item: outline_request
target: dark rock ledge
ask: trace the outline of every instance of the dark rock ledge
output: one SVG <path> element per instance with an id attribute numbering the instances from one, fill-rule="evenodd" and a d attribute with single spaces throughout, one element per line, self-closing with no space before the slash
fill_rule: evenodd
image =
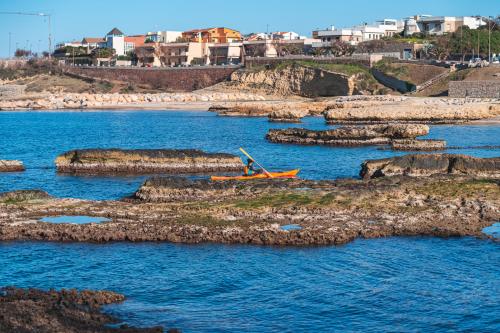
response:
<path id="1" fill-rule="evenodd" d="M 53 290 L 45 291 L 37 289 L 23 289 L 8 287 L 0 290 L 0 332 L 26 332 L 49 333 L 57 332 L 76 333 L 94 333 L 99 332 L 112 333 L 116 332 L 131 333 L 156 333 L 163 332 L 162 327 L 146 328 L 135 328 L 124 325 L 116 328 L 109 326 L 118 320 L 102 312 L 101 306 L 121 302 L 125 299 L 123 295 L 108 291 L 94 291 L 88 290 L 78 291 L 73 289 L 57 291 Z"/>
<path id="2" fill-rule="evenodd" d="M 57 167 L 58 172 L 77 173 L 127 173 L 134 174 L 157 173 L 194 173 L 240 171 L 244 168 L 240 158 L 234 155 L 222 153 L 209 153 L 197 150 L 156 149 L 142 150 L 104 149 L 83 149 L 69 151 L 57 157 L 55 162 Z"/>

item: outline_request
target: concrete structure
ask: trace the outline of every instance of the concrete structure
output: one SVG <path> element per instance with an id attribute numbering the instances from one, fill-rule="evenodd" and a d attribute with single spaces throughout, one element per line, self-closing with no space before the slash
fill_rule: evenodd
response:
<path id="1" fill-rule="evenodd" d="M 197 29 L 183 32 L 181 36 L 191 42 L 208 43 L 229 43 L 242 40 L 241 34 L 239 31 L 223 27 L 218 28 Z"/>
<path id="2" fill-rule="evenodd" d="M 496 98 L 500 99 L 500 81 L 449 81 L 449 97 L 462 98 L 468 97 L 475 98 Z"/>
<path id="3" fill-rule="evenodd" d="M 279 31 L 281 32 L 275 32 L 271 33 L 271 39 L 293 40 L 299 39 L 303 39 L 307 38 L 305 36 L 301 36 L 297 33 L 292 31 L 283 32 Z"/>
<path id="4" fill-rule="evenodd" d="M 172 43 L 177 42 L 178 38 L 182 37 L 182 32 L 178 31 L 158 31 L 156 32 L 148 32 L 146 36 L 147 39 L 149 39 L 154 42 L 161 43 Z"/>
<path id="5" fill-rule="evenodd" d="M 473 30 L 487 24 L 481 17 L 462 16 L 464 17 L 439 16 L 423 15 L 416 15 L 405 19 L 405 24 L 404 33 L 406 37 L 416 33 L 421 33 L 433 35 L 442 35 L 446 33 L 451 33 L 457 31 L 462 26 L 466 26 Z"/>

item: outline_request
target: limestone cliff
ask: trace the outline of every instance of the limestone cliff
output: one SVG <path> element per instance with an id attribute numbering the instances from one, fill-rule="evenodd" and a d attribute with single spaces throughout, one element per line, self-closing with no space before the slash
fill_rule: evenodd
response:
<path id="1" fill-rule="evenodd" d="M 308 97 L 343 96 L 363 93 L 358 85 L 358 81 L 363 79 L 362 77 L 366 73 L 360 73 L 352 75 L 348 75 L 292 63 L 278 68 L 255 71 L 240 71 L 234 72 L 231 76 L 231 80 L 234 85 L 244 88 L 251 88 L 262 89 L 276 95 L 298 95 Z"/>

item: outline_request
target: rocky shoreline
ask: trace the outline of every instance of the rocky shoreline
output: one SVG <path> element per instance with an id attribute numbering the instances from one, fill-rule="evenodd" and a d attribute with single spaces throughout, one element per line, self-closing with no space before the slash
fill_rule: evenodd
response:
<path id="1" fill-rule="evenodd" d="M 47 333 L 51 332 L 86 333 L 104 332 L 109 333 L 117 332 L 132 333 L 162 333 L 164 329 L 160 327 L 148 328 L 136 328 L 123 325 L 116 327 L 109 326 L 118 322 L 118 320 L 102 312 L 102 306 L 122 302 L 126 299 L 123 295 L 108 291 L 77 290 L 73 289 L 67 290 L 63 289 L 59 291 L 54 290 L 26 289 L 9 287 L 0 289 L 0 332 L 32 332 Z"/>
<path id="2" fill-rule="evenodd" d="M 142 174 L 163 172 L 176 173 L 195 173 L 242 171 L 243 167 L 242 161 L 238 156 L 222 153 L 208 153 L 198 150 L 152 149 L 134 150 L 112 149 L 83 149 L 66 152 L 57 157 L 55 161 L 58 172 L 69 173 L 92 173 L 90 174 L 115 173 Z"/>
<path id="3" fill-rule="evenodd" d="M 90 242 L 130 241 L 134 242 L 157 241 L 192 243 L 207 242 L 276 245 L 325 245 L 344 244 L 360 237 L 366 238 L 419 235 L 440 236 L 482 236 L 481 230 L 500 219 L 499 160 L 462 158 L 462 162 L 454 164 L 459 172 L 415 172 L 411 176 L 422 175 L 427 177 L 410 177 L 394 170 L 391 177 L 372 177 L 382 166 L 384 175 L 390 174 L 387 170 L 388 161 L 367 162 L 366 180 L 352 179 L 332 181 L 288 180 L 282 179 L 254 181 L 211 182 L 207 180 L 192 180 L 175 177 L 152 178 L 144 183 L 133 196 L 119 201 L 96 201 L 54 198 L 41 191 L 18 191 L 0 195 L 0 241 L 23 240 Z M 109 218 L 108 222 L 81 224 L 60 224 L 41 222 L 40 217 L 83 215 Z M 425 161 L 417 165 L 434 165 L 433 161 L 448 158 L 429 154 Z M 281 228 L 289 224 L 298 224 L 301 230 L 285 230 Z M 393 162 L 401 170 L 405 170 L 405 165 Z"/>

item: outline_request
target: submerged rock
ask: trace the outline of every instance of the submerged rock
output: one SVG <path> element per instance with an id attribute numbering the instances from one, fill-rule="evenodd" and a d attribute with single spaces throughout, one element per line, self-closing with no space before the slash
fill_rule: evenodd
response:
<path id="1" fill-rule="evenodd" d="M 17 160 L 0 160 L 0 172 L 11 172 L 26 171 L 22 162 Z"/>
<path id="2" fill-rule="evenodd" d="M 37 332 L 41 333 L 58 332 L 82 332 L 86 333 L 101 332 L 163 332 L 163 328 L 136 328 L 125 326 L 116 328 L 112 328 L 106 325 L 117 323 L 116 319 L 102 312 L 101 306 L 121 302 L 126 298 L 122 295 L 109 291 L 94 291 L 88 290 L 78 291 L 74 289 L 57 291 L 53 290 L 45 291 L 37 289 L 22 289 L 11 287 L 2 289 L 0 293 L 0 332 Z"/>
<path id="3" fill-rule="evenodd" d="M 397 139 L 391 141 L 391 148 L 394 150 L 419 151 L 427 151 L 442 150 L 446 149 L 446 140 L 442 140 L 426 139 L 428 140 L 420 139 Z"/>
<path id="4" fill-rule="evenodd" d="M 346 146 L 369 145 L 388 144 L 394 139 L 413 138 L 424 135 L 429 134 L 429 127 L 426 125 L 414 124 L 388 124 L 384 125 L 346 126 L 332 130 L 318 131 L 299 128 L 279 129 L 271 129 L 266 136 L 267 140 L 277 143 L 312 144 L 337 145 Z"/>
<path id="5" fill-rule="evenodd" d="M 181 173 L 202 173 L 218 171 L 240 171 L 244 168 L 241 160 L 238 156 L 222 153 L 209 153 L 198 150 L 153 149 L 149 150 L 94 149 L 83 149 L 70 151 L 58 156 L 55 162 L 59 172 L 82 173 L 154 173 L 158 172 Z"/>
<path id="6" fill-rule="evenodd" d="M 477 158 L 463 155 L 441 154 L 417 154 L 415 155 L 407 155 L 384 159 L 370 160 L 363 162 L 360 176 L 366 179 L 387 176 L 401 175 L 416 176 L 428 176 L 436 174 L 449 174 L 470 175 L 480 177 L 500 177 L 500 157 L 488 158 Z"/>

